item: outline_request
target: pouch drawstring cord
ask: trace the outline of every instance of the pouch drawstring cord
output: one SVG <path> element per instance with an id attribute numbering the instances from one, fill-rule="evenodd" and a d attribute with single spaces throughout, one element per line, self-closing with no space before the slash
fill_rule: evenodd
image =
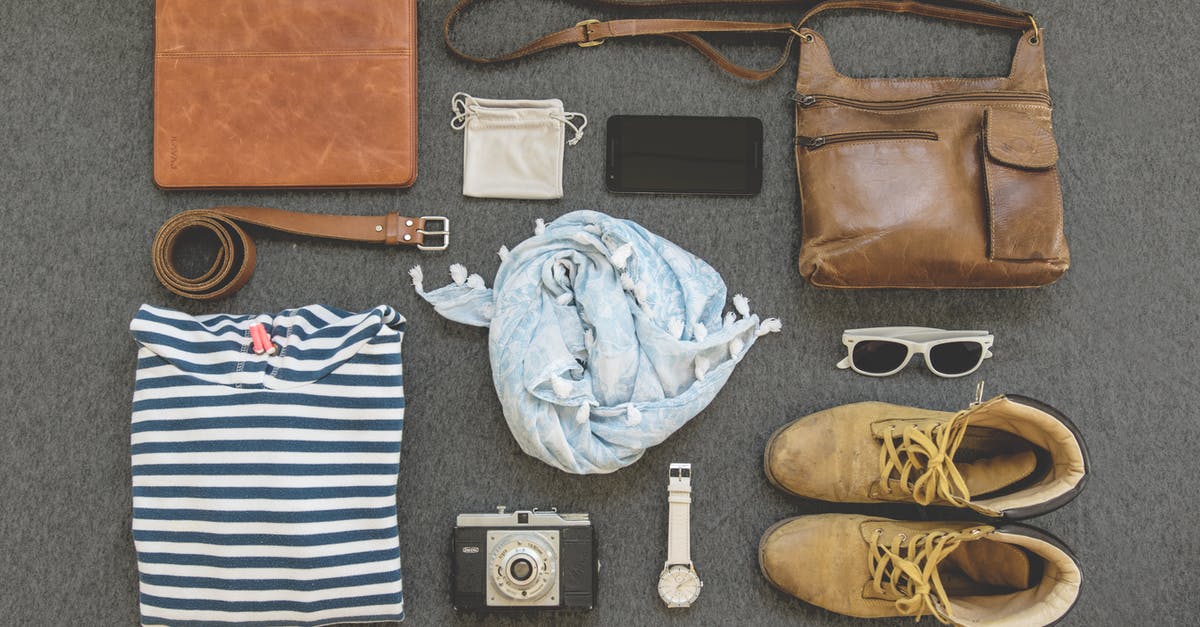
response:
<path id="1" fill-rule="evenodd" d="M 464 92 L 457 92 L 452 99 L 452 108 L 454 115 L 451 121 L 451 127 L 455 130 L 463 130 L 468 122 L 477 115 L 474 109 L 474 98 Z M 575 112 L 551 112 L 549 117 L 562 123 L 573 131 L 574 135 L 567 143 L 572 146 L 577 145 L 582 138 L 588 123 L 586 115 Z M 581 123 L 576 123 L 577 118 Z"/>
<path id="2" fill-rule="evenodd" d="M 573 146 L 579 143 L 583 136 L 583 130 L 587 127 L 588 121 L 585 114 L 574 112 L 568 112 L 560 114 L 552 112 L 551 117 L 562 122 L 574 131 L 574 135 L 572 139 L 568 140 L 568 144 Z M 577 125 L 572 121 L 577 118 L 582 119 L 582 123 Z"/>
<path id="3" fill-rule="evenodd" d="M 452 99 L 452 108 L 455 114 L 451 122 L 451 127 L 455 130 L 463 130 L 470 118 L 475 116 L 469 101 L 474 99 L 464 92 L 457 92 Z"/>

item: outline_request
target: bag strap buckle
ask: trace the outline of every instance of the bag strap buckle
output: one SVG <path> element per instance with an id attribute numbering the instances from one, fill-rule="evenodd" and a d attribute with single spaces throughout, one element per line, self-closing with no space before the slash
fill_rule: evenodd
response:
<path id="1" fill-rule="evenodd" d="M 599 46 L 607 40 L 603 38 L 592 40 L 592 27 L 602 22 L 597 19 L 588 19 L 579 22 L 574 26 L 582 28 L 584 41 L 577 43 L 579 47 L 583 48 Z"/>

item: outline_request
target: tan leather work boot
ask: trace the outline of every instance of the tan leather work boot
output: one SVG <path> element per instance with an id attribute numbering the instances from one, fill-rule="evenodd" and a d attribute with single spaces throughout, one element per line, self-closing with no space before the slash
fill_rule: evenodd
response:
<path id="1" fill-rule="evenodd" d="M 1060 540 L 1032 527 L 1016 524 L 995 527 L 973 523 L 907 522 L 849 514 L 821 514 L 788 519 L 769 528 L 759 544 L 760 569 L 773 586 L 806 602 L 842 614 L 865 618 L 931 615 L 944 623 L 968 627 L 1019 627 L 1045 626 L 1062 618 L 1076 602 L 1081 584 L 1080 564 Z"/>
<path id="2" fill-rule="evenodd" d="M 792 422 L 774 433 L 766 447 L 764 462 L 766 476 L 773 485 L 796 496 L 832 502 L 855 503 L 910 503 L 967 508 L 989 517 L 1017 519 L 1040 515 L 1059 507 L 1077 496 L 1086 482 L 1088 467 L 1086 448 L 1076 427 L 1058 411 L 1035 400 L 1017 396 L 1000 396 L 956 413 L 927 410 L 874 402 L 858 403 L 831 408 Z"/>

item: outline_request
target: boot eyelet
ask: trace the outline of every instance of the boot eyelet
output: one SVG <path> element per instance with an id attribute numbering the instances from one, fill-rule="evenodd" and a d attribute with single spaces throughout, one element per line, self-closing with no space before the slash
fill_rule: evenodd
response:
<path id="1" fill-rule="evenodd" d="M 897 536 L 897 537 L 899 541 L 903 542 L 907 541 L 907 535 L 903 533 L 902 533 Z"/>

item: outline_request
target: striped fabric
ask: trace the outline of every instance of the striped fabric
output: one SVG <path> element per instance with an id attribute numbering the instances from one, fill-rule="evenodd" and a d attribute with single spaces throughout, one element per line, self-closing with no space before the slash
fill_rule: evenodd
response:
<path id="1" fill-rule="evenodd" d="M 319 306 L 287 310 L 275 316 L 190 315 L 144 305 L 130 325 L 139 349 L 131 428 L 133 504 L 132 526 L 140 573 L 140 606 L 143 625 L 315 625 L 402 620 L 403 605 L 396 509 L 396 488 L 404 410 L 401 356 L 403 318 L 387 306 L 356 314 Z M 249 328 L 255 322 L 263 323 L 280 351 L 272 356 L 253 354 Z"/>

